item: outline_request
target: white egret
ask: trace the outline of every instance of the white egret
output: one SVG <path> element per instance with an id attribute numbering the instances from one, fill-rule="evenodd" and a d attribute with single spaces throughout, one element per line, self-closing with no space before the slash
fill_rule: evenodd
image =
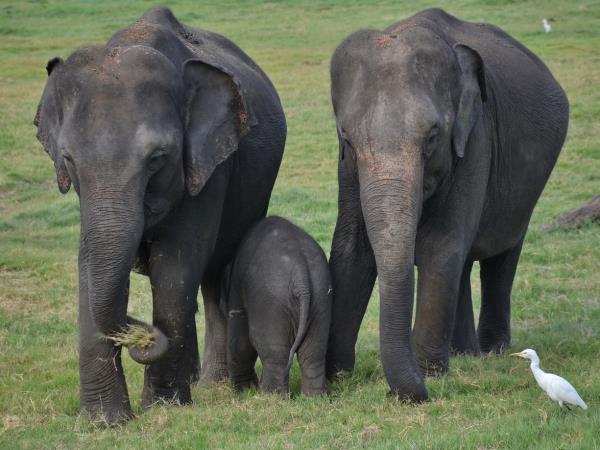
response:
<path id="1" fill-rule="evenodd" d="M 543 25 L 543 27 L 546 33 L 548 33 L 552 31 L 551 25 L 549 23 L 545 17 L 542 21 Z"/>
<path id="2" fill-rule="evenodd" d="M 530 349 L 526 349 L 518 353 L 516 353 L 510 355 L 532 360 L 531 361 L 530 367 L 537 382 L 541 389 L 547 393 L 550 398 L 558 403 L 562 409 L 564 403 L 578 406 L 585 410 L 587 409 L 587 405 L 581 398 L 573 386 L 568 381 L 561 377 L 554 374 L 544 372 L 539 366 L 540 360 L 535 350 Z M 565 406 L 569 409 L 568 405 Z"/>

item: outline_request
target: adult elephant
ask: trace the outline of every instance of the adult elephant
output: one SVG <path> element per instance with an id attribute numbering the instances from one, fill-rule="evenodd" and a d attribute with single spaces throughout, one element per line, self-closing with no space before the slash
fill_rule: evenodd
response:
<path id="1" fill-rule="evenodd" d="M 381 357 L 385 375 L 393 393 L 404 399 L 421 400 L 428 398 L 421 369 L 427 374 L 447 371 L 450 345 L 461 352 L 498 351 L 510 344 L 510 294 L 520 252 L 532 211 L 551 172 L 565 138 L 568 121 L 568 102 L 565 94 L 544 64 L 531 52 L 494 25 L 463 22 L 439 9 L 430 9 L 381 30 L 361 30 L 347 37 L 334 53 L 331 64 L 331 90 L 339 140 L 339 212 L 332 245 L 331 265 L 334 296 L 333 319 L 328 352 L 328 376 L 354 369 L 356 338 L 377 275 L 379 279 Z M 482 304 L 477 337 L 474 325 L 470 289 L 470 274 L 473 261 L 481 261 Z M 414 330 L 411 334 L 415 263 L 418 268 L 417 306 Z"/>
<path id="2" fill-rule="evenodd" d="M 78 49 L 65 61 L 56 58 L 48 63 L 48 78 L 35 121 L 41 143 L 54 161 L 59 189 L 65 194 L 72 183 L 80 199 L 81 229 L 79 260 L 80 393 L 82 408 L 113 423 L 132 415 L 118 347 L 105 338 L 123 329 L 127 322 L 140 323 L 127 317 L 129 276 L 133 265 L 149 276 L 153 295 L 153 320 L 154 346 L 131 354 L 139 362 L 147 363 L 142 403 L 147 406 L 161 399 L 185 403 L 190 401 L 190 380 L 197 379 L 200 366 L 194 317 L 198 288 L 202 282 L 206 327 L 206 346 L 202 374 L 203 381 L 218 380 L 226 376 L 226 320 L 218 308 L 220 276 L 246 230 L 265 215 L 282 156 L 286 134 L 286 123 L 278 95 L 266 75 L 242 50 L 222 36 L 182 25 L 167 8 L 152 8 L 140 20 L 114 35 L 106 46 Z"/>

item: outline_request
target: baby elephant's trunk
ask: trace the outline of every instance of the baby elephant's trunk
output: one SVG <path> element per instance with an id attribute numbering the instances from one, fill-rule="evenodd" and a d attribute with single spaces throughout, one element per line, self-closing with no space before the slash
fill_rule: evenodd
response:
<path id="1" fill-rule="evenodd" d="M 308 321 L 310 309 L 310 292 L 307 286 L 309 285 L 300 287 L 295 285 L 293 296 L 299 301 L 300 305 L 299 324 L 295 340 L 291 348 L 288 361 L 287 370 L 288 374 L 292 366 L 295 354 L 299 347 L 302 343 L 306 335 L 308 327 Z"/>

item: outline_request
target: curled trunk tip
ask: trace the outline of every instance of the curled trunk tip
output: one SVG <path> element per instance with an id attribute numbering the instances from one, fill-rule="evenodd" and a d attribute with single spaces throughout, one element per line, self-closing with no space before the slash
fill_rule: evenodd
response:
<path id="1" fill-rule="evenodd" d="M 127 347 L 131 358 L 138 363 L 147 365 L 157 362 L 165 356 L 169 346 L 168 339 L 161 330 L 149 324 L 131 317 L 127 315 L 127 327 L 121 331 L 110 336 L 106 336 L 106 339 L 110 340 L 117 346 L 122 346 Z"/>

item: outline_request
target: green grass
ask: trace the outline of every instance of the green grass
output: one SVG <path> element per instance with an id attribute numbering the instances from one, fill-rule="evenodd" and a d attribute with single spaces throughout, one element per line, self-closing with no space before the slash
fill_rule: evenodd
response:
<path id="1" fill-rule="evenodd" d="M 227 387 L 193 390 L 193 407 L 158 407 L 144 413 L 139 405 L 144 370 L 124 355 L 130 395 L 138 419 L 122 427 L 106 429 L 79 416 L 76 324 L 77 284 L 78 202 L 74 192 L 62 197 L 57 190 L 51 161 L 36 141 L 32 118 L 45 81 L 45 61 L 56 55 L 65 56 L 79 46 L 102 43 L 154 3 L 145 1 L 45 1 L 0 2 L 0 391 L 0 448 L 327 448 L 587 448 L 600 448 L 600 229 L 592 224 L 576 231 L 541 233 L 540 226 L 598 193 L 600 178 L 600 2 L 468 0 L 441 3 L 449 12 L 469 20 L 494 22 L 515 36 L 545 60 L 569 95 L 572 110 L 569 136 L 560 160 L 534 213 L 513 292 L 513 350 L 534 346 L 542 358 L 542 366 L 571 380 L 591 409 L 564 414 L 537 388 L 526 363 L 504 355 L 479 358 L 453 358 L 448 376 L 428 381 L 431 401 L 421 405 L 405 405 L 385 396 L 387 388 L 378 356 L 378 304 L 372 300 L 358 340 L 356 373 L 332 387 L 327 398 L 310 399 L 300 396 L 298 367 L 292 369 L 292 399 L 263 395 L 253 391 L 237 396 Z M 337 146 L 329 96 L 328 65 L 333 49 L 346 35 L 359 28 L 384 27 L 429 5 L 425 2 L 344 0 L 258 3 L 240 0 L 221 6 L 184 0 L 167 2 L 183 22 L 225 34 L 245 49 L 269 74 L 283 99 L 289 130 L 285 157 L 272 199 L 270 213 L 286 216 L 308 230 L 328 252 L 336 214 L 336 174 Z M 151 318 L 151 297 L 147 279 L 133 275 L 130 310 L 134 316 Z M 552 34 L 542 33 L 541 18 L 554 17 Z M 479 304 L 478 274 L 473 271 L 474 301 Z M 203 317 L 198 315 L 199 335 L 203 336 Z"/>

